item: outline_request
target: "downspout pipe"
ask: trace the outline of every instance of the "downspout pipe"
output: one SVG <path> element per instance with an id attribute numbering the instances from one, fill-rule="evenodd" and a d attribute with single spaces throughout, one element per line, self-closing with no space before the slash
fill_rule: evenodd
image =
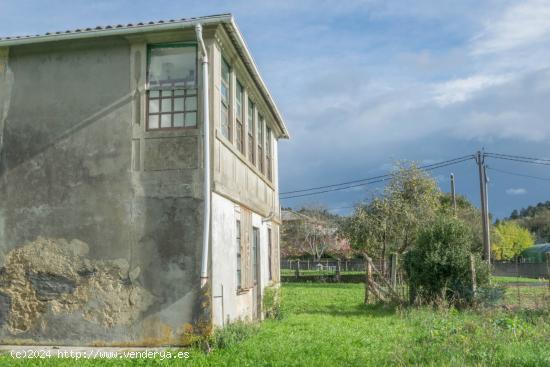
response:
<path id="1" fill-rule="evenodd" d="M 209 79 L 208 68 L 209 64 L 207 52 L 204 42 L 202 32 L 202 26 L 199 22 L 195 27 L 196 36 L 199 46 L 201 54 L 202 94 L 203 137 L 204 178 L 203 189 L 204 202 L 203 221 L 203 237 L 202 248 L 201 271 L 200 277 L 201 279 L 201 288 L 207 285 L 209 277 L 208 269 L 210 234 L 211 204 L 211 188 L 210 165 L 210 132 L 209 109 Z"/>

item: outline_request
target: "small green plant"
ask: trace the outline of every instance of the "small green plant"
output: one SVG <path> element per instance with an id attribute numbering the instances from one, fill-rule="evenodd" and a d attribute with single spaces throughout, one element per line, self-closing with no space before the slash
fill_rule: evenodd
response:
<path id="1" fill-rule="evenodd" d="M 501 284 L 494 285 L 486 285 L 478 289 L 476 295 L 475 300 L 478 305 L 486 307 L 490 307 L 495 306 L 502 302 L 504 298 L 506 292 L 506 288 Z"/>
<path id="2" fill-rule="evenodd" d="M 265 318 L 270 319 L 275 319 L 279 320 L 282 318 L 281 301 L 281 292 L 280 288 L 276 287 L 269 287 L 264 290 L 263 305 L 263 310 Z"/>
<path id="3" fill-rule="evenodd" d="M 259 329 L 259 325 L 258 324 L 243 322 L 245 321 L 236 321 L 227 325 L 223 328 L 215 330 L 212 337 L 211 342 L 211 347 L 215 349 L 226 349 L 232 347 L 253 335 L 256 334 Z"/>

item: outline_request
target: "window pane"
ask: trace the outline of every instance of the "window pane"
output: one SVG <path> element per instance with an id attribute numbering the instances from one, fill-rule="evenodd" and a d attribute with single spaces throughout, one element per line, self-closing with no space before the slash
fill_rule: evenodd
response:
<path id="1" fill-rule="evenodd" d="M 222 81 L 227 83 L 228 84 L 229 84 L 230 74 L 230 68 L 227 62 L 223 59 L 222 60 Z"/>
<path id="2" fill-rule="evenodd" d="M 159 100 L 149 100 L 149 112 L 152 113 L 158 113 L 159 111 Z"/>
<path id="3" fill-rule="evenodd" d="M 185 116 L 185 126 L 195 126 L 196 124 L 196 113 L 194 112 L 190 112 L 192 113 L 186 113 Z"/>
<path id="4" fill-rule="evenodd" d="M 162 115 L 161 116 L 161 128 L 171 127 L 171 114 L 164 114 Z"/>
<path id="5" fill-rule="evenodd" d="M 185 94 L 185 90 L 181 89 L 177 89 L 175 90 L 174 91 L 174 96 L 183 96 Z"/>
<path id="6" fill-rule="evenodd" d="M 186 46 L 184 47 L 155 47 L 149 49 L 149 60 L 148 81 L 151 86 L 165 86 L 178 85 L 192 87 L 196 87 L 196 46 Z"/>
<path id="7" fill-rule="evenodd" d="M 258 116 L 257 127 L 257 142 L 258 146 L 262 146 L 263 144 L 263 122 L 264 124 L 263 118 L 262 116 Z"/>
<path id="8" fill-rule="evenodd" d="M 182 113 L 175 113 L 174 116 L 174 127 L 183 127 L 184 125 L 184 114 Z"/>
<path id="9" fill-rule="evenodd" d="M 243 121 L 243 111 L 242 107 L 243 101 L 243 89 L 242 85 L 238 82 L 237 81 L 236 94 L 236 117 L 241 121 Z"/>
<path id="10" fill-rule="evenodd" d="M 248 103 L 248 109 L 247 126 L 249 134 L 252 134 L 253 132 L 253 127 L 254 109 L 254 105 L 253 103 L 249 98 Z"/>
<path id="11" fill-rule="evenodd" d="M 149 129 L 155 129 L 159 128 L 159 116 L 157 115 L 150 115 L 149 118 L 149 123 L 148 125 Z"/>
<path id="12" fill-rule="evenodd" d="M 184 98 L 175 98 L 174 101 L 174 106 L 173 110 L 176 111 L 183 111 L 184 109 Z"/>
<path id="13" fill-rule="evenodd" d="M 271 154 L 271 130 L 272 129 L 268 128 L 266 130 L 266 154 L 270 156 Z"/>
<path id="14" fill-rule="evenodd" d="M 193 111 L 197 110 L 197 98 L 195 97 L 187 97 L 185 101 L 185 105 L 186 111 Z"/>
<path id="15" fill-rule="evenodd" d="M 226 108 L 222 106 L 221 111 L 221 127 L 222 133 L 228 140 L 229 138 L 229 127 L 228 112 L 227 108 Z"/>
<path id="16" fill-rule="evenodd" d="M 160 92 L 158 91 L 153 90 L 149 92 L 150 99 L 151 98 L 158 98 L 160 94 Z"/>
<path id="17" fill-rule="evenodd" d="M 172 110 L 172 100 L 167 98 L 161 100 L 162 102 L 161 106 L 162 110 L 162 112 L 171 112 Z"/>
<path id="18" fill-rule="evenodd" d="M 221 92 L 222 102 L 226 104 L 227 105 L 229 98 L 228 86 L 227 86 L 222 83 L 221 88 Z"/>

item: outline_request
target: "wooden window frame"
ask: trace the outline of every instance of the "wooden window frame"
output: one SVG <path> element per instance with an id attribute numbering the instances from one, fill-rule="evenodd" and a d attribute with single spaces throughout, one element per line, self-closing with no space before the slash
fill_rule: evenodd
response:
<path id="1" fill-rule="evenodd" d="M 256 122 L 255 111 L 255 104 L 249 97 L 248 102 L 247 110 L 247 114 L 248 146 L 247 144 L 248 152 L 248 159 L 251 164 L 255 166 L 255 158 L 256 154 L 255 153 L 256 149 L 255 144 L 255 126 Z"/>
<path id="2" fill-rule="evenodd" d="M 176 42 L 172 43 L 157 43 L 147 45 L 147 56 L 146 73 L 147 77 L 146 86 L 146 109 L 145 113 L 146 119 L 146 131 L 150 131 L 192 129 L 196 129 L 198 124 L 198 108 L 199 104 L 198 95 L 198 74 L 199 70 L 198 65 L 198 47 L 197 43 L 189 42 Z M 158 48 L 184 48 L 191 47 L 195 49 L 195 75 L 194 88 L 183 86 L 174 86 L 174 81 L 171 87 L 167 88 L 161 86 L 151 87 L 149 79 L 149 68 L 151 61 L 151 50 Z M 159 111 L 151 113 L 149 109 L 151 100 L 159 100 Z M 185 126 L 185 121 L 187 114 L 195 113 L 195 121 L 193 125 Z M 174 126 L 174 118 L 176 114 L 183 114 L 183 126 Z M 162 115 L 170 115 L 171 123 L 169 127 L 162 127 Z M 187 100 L 195 97 L 195 110 L 186 110 Z M 174 110 L 175 99 L 183 99 L 183 110 Z M 169 112 L 163 112 L 162 107 L 162 102 L 169 99 L 171 108 Z M 158 127 L 150 127 L 150 116 L 158 116 Z M 151 97 L 151 92 L 159 92 L 158 97 Z M 176 95 L 177 91 L 182 91 L 182 95 Z M 165 92 L 168 96 L 164 97 Z"/>
<path id="3" fill-rule="evenodd" d="M 232 124 L 230 104 L 231 104 L 231 65 L 222 57 L 220 76 L 220 127 L 222 134 L 227 140 L 232 141 Z M 226 115 L 227 123 L 227 135 L 225 134 L 225 130 L 223 124 L 223 117 L 224 113 Z M 224 65 L 228 66 L 227 67 L 228 73 L 228 80 L 226 81 L 224 77 Z M 228 100 L 224 101 L 223 87 L 225 87 L 227 91 L 227 99 Z"/>
<path id="4" fill-rule="evenodd" d="M 265 125 L 265 121 L 263 117 L 258 113 L 257 120 L 257 156 L 258 168 L 262 175 L 265 174 L 264 169 L 265 169 L 264 164 L 264 153 Z"/>
<path id="5" fill-rule="evenodd" d="M 273 179 L 272 158 L 272 130 L 268 127 L 266 125 L 266 143 L 265 147 L 266 159 L 266 163 L 267 179 L 270 181 L 274 180 Z"/>
<path id="6" fill-rule="evenodd" d="M 236 140 L 235 141 L 238 151 L 244 154 L 245 150 L 245 146 L 244 127 L 243 125 L 244 121 L 244 88 L 242 84 L 237 80 L 236 81 L 235 105 L 236 119 L 235 117 L 236 122 L 235 131 Z M 240 96 L 240 104 L 239 101 L 239 94 Z M 240 108 L 240 113 L 238 112 Z"/>

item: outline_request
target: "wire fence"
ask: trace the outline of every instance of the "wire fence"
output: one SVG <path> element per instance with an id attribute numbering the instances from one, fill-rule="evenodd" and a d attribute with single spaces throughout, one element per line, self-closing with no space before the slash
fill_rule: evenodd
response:
<path id="1" fill-rule="evenodd" d="M 550 254 L 546 263 L 496 262 L 492 264 L 491 286 L 485 289 L 478 289 L 480 301 L 491 305 L 508 309 L 550 309 Z M 281 259 L 281 274 L 283 282 L 320 282 L 365 283 L 367 268 L 363 259 L 323 259 L 319 260 L 303 259 Z M 381 287 L 381 291 L 391 291 L 402 299 L 407 299 L 410 293 L 403 265 L 402 259 L 397 257 L 394 264 L 391 259 L 372 259 L 371 279 Z"/>

